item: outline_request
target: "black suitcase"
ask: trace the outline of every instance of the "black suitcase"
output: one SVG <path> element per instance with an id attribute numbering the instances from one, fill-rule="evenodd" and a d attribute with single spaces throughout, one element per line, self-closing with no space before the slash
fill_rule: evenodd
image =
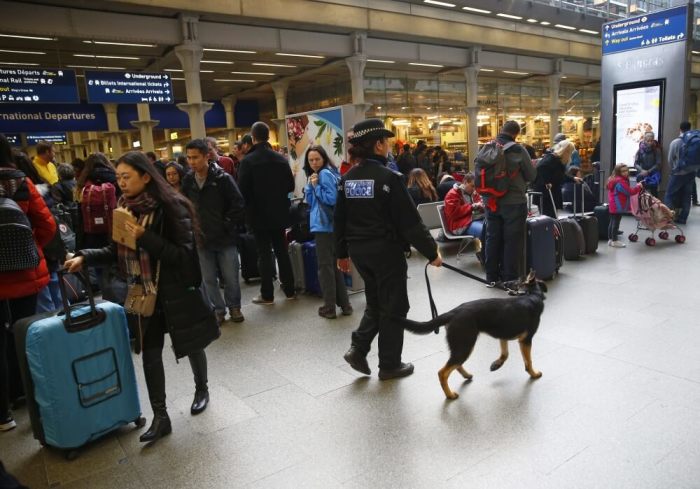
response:
<path id="1" fill-rule="evenodd" d="M 526 258 L 527 270 L 534 269 L 537 278 L 543 280 L 548 280 L 554 278 L 558 270 L 556 254 L 555 231 L 555 220 L 547 216 L 539 216 L 527 219 Z"/>
<path id="2" fill-rule="evenodd" d="M 259 278 L 260 276 L 258 268 L 258 260 L 256 242 L 254 236 L 250 233 L 244 233 L 239 235 L 239 241 L 238 248 L 240 256 L 240 261 L 241 275 L 245 282 L 248 283 L 253 279 Z"/>
<path id="3" fill-rule="evenodd" d="M 586 215 L 584 212 L 584 192 L 581 190 L 581 200 L 579 209 L 581 214 L 577 214 L 577 204 L 575 201 L 573 206 L 574 212 L 574 218 L 578 223 L 582 230 L 584 241 L 584 254 L 596 253 L 598 247 L 599 235 L 598 222 L 596 216 Z"/>
<path id="4" fill-rule="evenodd" d="M 594 207 L 594 214 L 597 219 L 598 229 L 598 240 L 608 240 L 609 212 L 608 204 L 605 204 Z"/>

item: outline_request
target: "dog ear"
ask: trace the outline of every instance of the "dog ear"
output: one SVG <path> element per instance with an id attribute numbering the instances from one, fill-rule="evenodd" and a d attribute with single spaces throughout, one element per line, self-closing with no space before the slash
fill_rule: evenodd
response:
<path id="1" fill-rule="evenodd" d="M 534 269 L 530 269 L 530 271 L 524 282 L 526 284 L 530 284 L 536 277 L 535 271 Z"/>

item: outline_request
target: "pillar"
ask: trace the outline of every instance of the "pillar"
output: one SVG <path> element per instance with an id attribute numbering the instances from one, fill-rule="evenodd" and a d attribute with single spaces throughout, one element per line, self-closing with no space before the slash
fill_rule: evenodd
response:
<path id="1" fill-rule="evenodd" d="M 478 103 L 478 77 L 480 65 L 476 64 L 472 64 L 464 69 L 464 75 L 466 79 L 466 96 L 467 134 L 468 150 L 467 161 L 473 160 L 476 156 L 478 152 L 478 114 L 479 110 Z"/>
<path id="2" fill-rule="evenodd" d="M 367 60 L 367 56 L 361 53 L 357 53 L 352 56 L 345 59 L 347 65 L 350 73 L 352 97 L 352 103 L 355 108 L 353 123 L 358 122 L 365 119 L 367 111 L 371 105 L 365 102 L 364 85 L 364 72 Z"/>
<path id="3" fill-rule="evenodd" d="M 276 101 L 277 119 L 272 120 L 277 125 L 278 142 L 281 147 L 288 145 L 288 141 L 285 117 L 287 114 L 287 92 L 289 84 L 288 80 L 281 80 L 270 83 L 275 96 Z"/>
<path id="4" fill-rule="evenodd" d="M 559 123 L 559 115 L 560 111 L 559 96 L 560 85 L 562 74 L 560 71 L 552 74 L 548 76 L 549 86 L 550 110 L 549 109 L 550 119 L 550 136 L 549 134 L 550 141 L 549 145 L 552 146 L 556 134 L 560 132 Z"/>
<path id="5" fill-rule="evenodd" d="M 108 104 L 103 104 L 107 119 L 108 130 L 105 134 L 109 139 L 109 144 L 112 149 L 111 156 L 115 159 L 120 157 L 123 153 L 121 138 L 121 133 L 119 130 L 117 114 L 117 109 L 118 105 L 114 103 L 106 103 Z"/>
<path id="6" fill-rule="evenodd" d="M 229 152 L 232 153 L 236 140 L 236 136 L 235 129 L 236 125 L 235 120 L 235 109 L 237 98 L 232 96 L 222 98 L 222 103 L 224 107 L 226 116 L 226 121 L 227 137 L 229 145 Z M 286 129 L 284 132 L 286 133 Z"/>
<path id="7" fill-rule="evenodd" d="M 88 137 L 85 141 L 88 145 L 88 150 L 89 154 L 92 154 L 100 152 L 100 144 L 101 140 L 98 136 L 97 132 L 93 131 L 88 132 Z"/>
<path id="8" fill-rule="evenodd" d="M 170 139 L 171 131 L 170 129 L 164 129 L 164 134 L 167 156 L 167 157 L 169 161 L 174 159 L 172 140 Z"/>
<path id="9" fill-rule="evenodd" d="M 125 131 L 127 148 L 126 147 L 126 151 L 132 151 L 134 148 L 133 141 L 134 143 L 133 135 L 131 131 Z M 140 140 L 139 143 L 141 143 Z"/>
<path id="10" fill-rule="evenodd" d="M 187 113 L 189 118 L 191 135 L 193 139 L 206 137 L 206 131 L 204 119 L 204 115 L 214 104 L 202 101 L 200 74 L 200 63 L 203 53 L 203 48 L 197 42 L 187 42 L 183 44 L 176 46 L 174 50 L 176 55 L 179 60 L 184 73 L 186 87 L 187 103 L 183 103 L 177 104 L 178 108 Z"/>
<path id="11" fill-rule="evenodd" d="M 83 159 L 86 157 L 85 150 L 86 145 L 82 142 L 82 136 L 80 132 L 70 132 L 71 145 L 74 150 L 74 157 L 77 158 Z"/>
<path id="12" fill-rule="evenodd" d="M 150 105 L 145 103 L 143 104 L 137 104 L 138 121 L 130 121 L 131 125 L 139 129 L 140 135 L 141 148 L 143 152 L 155 151 L 155 147 L 153 137 L 153 128 L 157 125 L 159 121 L 152 120 L 150 114 Z"/>

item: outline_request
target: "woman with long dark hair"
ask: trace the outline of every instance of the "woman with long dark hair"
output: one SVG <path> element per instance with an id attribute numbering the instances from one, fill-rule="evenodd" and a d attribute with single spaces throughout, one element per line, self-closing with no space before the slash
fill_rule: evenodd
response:
<path id="1" fill-rule="evenodd" d="M 314 233 L 317 255 L 319 280 L 324 301 L 324 305 L 319 308 L 318 315 L 330 319 L 336 318 L 336 305 L 340 306 L 343 315 L 350 315 L 353 311 L 349 301 L 343 275 L 336 267 L 336 256 L 334 234 L 334 211 L 337 198 L 337 185 L 341 176 L 322 146 L 312 146 L 306 151 L 304 166 L 304 170 L 308 178 L 308 182 L 304 190 L 306 202 L 311 206 L 310 219 L 310 231 Z"/>
<path id="2" fill-rule="evenodd" d="M 425 171 L 420 168 L 415 168 L 410 172 L 407 184 L 408 191 L 416 207 L 420 204 L 434 202 L 438 200 L 437 192 Z"/>
<path id="3" fill-rule="evenodd" d="M 166 308 L 168 301 L 174 300 L 201 286 L 201 275 L 196 249 L 194 213 L 189 201 L 166 182 L 158 171 L 141 152 L 128 152 L 117 161 L 116 172 L 122 195 L 118 206 L 130 210 L 137 222 L 126 222 L 124 230 L 136 241 L 136 249 L 112 242 L 109 246 L 99 249 L 80 250 L 73 259 L 66 261 L 65 266 L 71 272 L 79 271 L 84 265 L 117 263 L 132 283 L 139 284 L 146 293 L 156 295 L 155 309 L 149 317 L 129 315 L 130 326 L 134 331 L 137 352 L 142 351 L 144 372 L 150 401 L 154 416 L 151 426 L 139 439 L 143 442 L 152 442 L 171 432 L 171 424 L 166 409 L 165 378 L 162 356 L 165 332 L 170 332 L 174 350 L 189 356 L 195 380 L 196 390 L 190 413 L 198 414 L 206 408 L 209 398 L 207 383 L 207 365 L 204 347 L 218 335 L 218 326 L 215 332 L 199 323 L 192 324 L 185 345 L 182 338 L 173 334 L 175 322 L 187 321 L 187 317 L 171 317 Z"/>
<path id="4" fill-rule="evenodd" d="M 182 181 L 185 175 L 185 171 L 183 167 L 179 164 L 174 161 L 168 162 L 165 167 L 165 177 L 168 183 L 180 193 L 181 193 Z"/>

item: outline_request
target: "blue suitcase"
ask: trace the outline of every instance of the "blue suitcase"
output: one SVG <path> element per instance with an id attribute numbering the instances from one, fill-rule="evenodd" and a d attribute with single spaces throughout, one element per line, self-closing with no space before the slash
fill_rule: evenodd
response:
<path id="1" fill-rule="evenodd" d="M 14 326 L 24 383 L 32 426 L 35 437 L 43 444 L 72 451 L 132 421 L 138 426 L 143 426 L 136 381 L 131 355 L 126 317 L 122 306 L 108 302 L 96 303 L 87 282 L 89 305 L 72 306 L 69 317 L 65 312 L 69 307 L 64 299 L 64 311 L 58 315 L 43 315 L 19 321 Z"/>
<path id="2" fill-rule="evenodd" d="M 311 241 L 302 243 L 302 251 L 304 266 L 304 276 L 306 293 L 319 296 L 322 296 L 318 272 L 318 265 L 316 247 L 315 241 Z"/>

